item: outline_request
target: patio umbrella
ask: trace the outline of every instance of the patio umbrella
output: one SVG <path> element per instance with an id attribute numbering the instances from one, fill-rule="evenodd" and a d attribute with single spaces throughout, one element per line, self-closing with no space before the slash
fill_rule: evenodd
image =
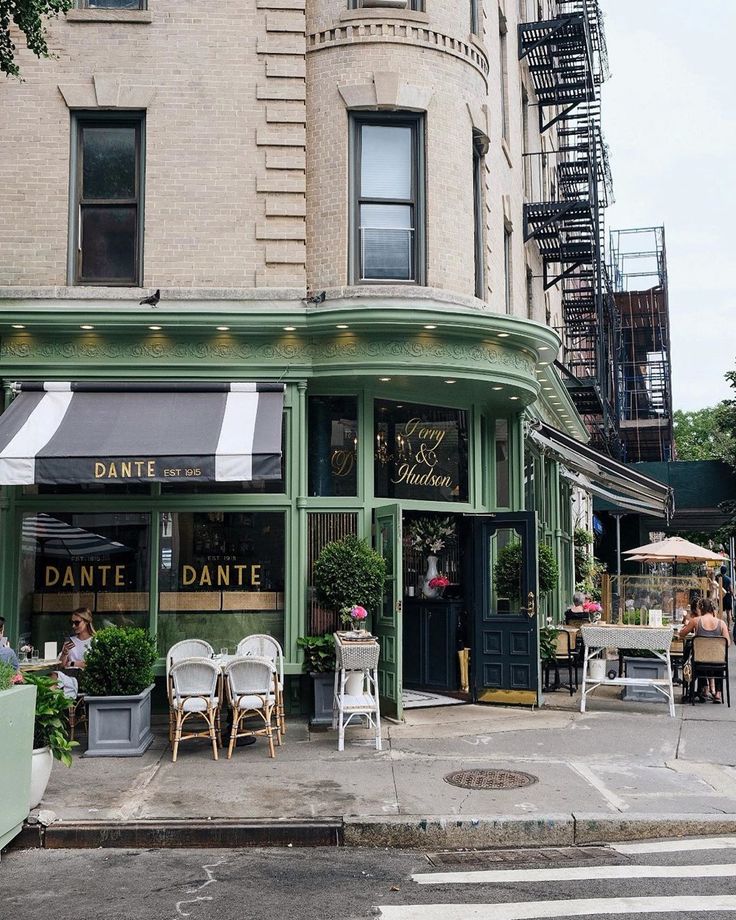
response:
<path id="1" fill-rule="evenodd" d="M 104 555 L 123 552 L 129 550 L 124 544 L 110 540 L 103 536 L 72 525 L 44 513 L 39 513 L 24 519 L 22 527 L 23 547 L 24 551 L 31 552 L 38 550 L 47 556 L 70 558 L 92 555 Z"/>
<path id="2" fill-rule="evenodd" d="M 668 537 L 663 540 L 631 549 L 623 552 L 630 560 L 632 556 L 637 556 L 637 561 L 666 562 L 678 563 L 715 561 L 722 562 L 724 558 L 720 555 L 680 537 Z"/>

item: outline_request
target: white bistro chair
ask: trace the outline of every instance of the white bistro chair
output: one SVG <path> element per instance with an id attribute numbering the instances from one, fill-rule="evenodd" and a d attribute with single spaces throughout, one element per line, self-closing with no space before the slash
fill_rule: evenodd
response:
<path id="1" fill-rule="evenodd" d="M 234 659 L 225 667 L 225 675 L 228 703 L 232 711 L 232 724 L 227 756 L 229 760 L 238 737 L 264 735 L 268 741 L 270 758 L 275 758 L 273 739 L 273 718 L 276 708 L 276 671 L 270 658 L 252 655 Z M 247 717 L 259 717 L 263 723 L 263 727 L 247 729 L 241 725 Z M 281 743 L 278 728 L 276 734 L 277 742 Z"/>
<path id="2" fill-rule="evenodd" d="M 333 717 L 333 729 L 338 728 L 338 751 L 344 751 L 345 728 L 355 718 L 364 718 L 368 726 L 375 730 L 375 746 L 377 751 L 382 750 L 379 696 L 378 687 L 378 666 L 380 647 L 377 642 L 365 643 L 354 643 L 342 642 L 339 636 L 335 633 L 336 666 L 334 684 Z M 347 693 L 348 675 L 360 672 L 362 676 L 359 694 Z"/>
<path id="3" fill-rule="evenodd" d="M 165 666 L 167 695 L 169 702 L 169 741 L 173 741 L 175 715 L 172 702 L 172 688 L 170 676 L 171 667 L 175 662 L 190 658 L 202 658 L 213 659 L 214 651 L 211 645 L 204 640 L 196 639 L 188 639 L 177 642 L 170 647 L 166 655 Z"/>
<path id="4" fill-rule="evenodd" d="M 172 708 L 174 716 L 173 751 L 173 762 L 176 762 L 180 741 L 201 737 L 209 738 L 212 744 L 214 759 L 218 759 L 218 728 L 220 667 L 215 661 L 201 657 L 178 660 L 171 666 L 170 673 L 172 688 Z M 182 734 L 185 722 L 193 716 L 201 718 L 206 722 L 206 728 Z"/>
<path id="5" fill-rule="evenodd" d="M 276 721 L 279 735 L 283 736 L 286 732 L 286 728 L 283 693 L 284 689 L 284 657 L 282 648 L 277 640 L 266 634 L 253 634 L 242 639 L 238 645 L 236 655 L 241 656 L 258 656 L 272 660 L 277 673 L 276 694 Z"/>

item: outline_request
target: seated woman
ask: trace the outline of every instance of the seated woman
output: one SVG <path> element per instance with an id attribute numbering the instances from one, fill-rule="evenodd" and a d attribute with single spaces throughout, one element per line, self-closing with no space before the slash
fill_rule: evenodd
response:
<path id="1" fill-rule="evenodd" d="M 576 592 L 573 596 L 573 602 L 571 606 L 565 610 L 565 622 L 567 626 L 572 622 L 584 620 L 585 621 L 590 621 L 591 617 L 589 613 L 585 610 L 584 606 L 586 598 L 582 592 Z"/>
<path id="2" fill-rule="evenodd" d="M 731 641 L 727 624 L 716 616 L 714 604 L 710 598 L 701 598 L 697 603 L 697 609 L 693 614 L 692 607 L 695 602 L 691 603 L 691 618 L 678 633 L 681 638 L 691 635 L 695 637 L 724 637 L 729 645 Z M 709 678 L 707 682 L 707 690 L 713 703 L 722 703 L 721 691 L 716 688 L 716 682 L 714 678 Z M 698 694 L 700 701 L 705 701 L 706 688 L 702 687 Z"/>
<path id="3" fill-rule="evenodd" d="M 92 613 L 89 608 L 81 607 L 72 612 L 71 621 L 73 633 L 65 643 L 62 649 L 60 660 L 62 668 L 85 668 L 84 657 L 94 635 L 95 631 L 92 620 Z"/>

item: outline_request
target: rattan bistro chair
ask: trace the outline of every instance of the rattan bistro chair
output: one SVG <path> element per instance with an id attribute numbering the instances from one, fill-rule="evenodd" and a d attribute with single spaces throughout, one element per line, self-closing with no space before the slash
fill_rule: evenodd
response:
<path id="1" fill-rule="evenodd" d="M 212 659 L 214 654 L 212 646 L 204 640 L 196 639 L 187 639 L 176 643 L 168 649 L 165 662 L 166 682 L 166 689 L 169 702 L 169 741 L 173 741 L 174 723 L 174 711 L 172 703 L 172 687 L 170 673 L 172 665 L 179 661 L 190 658 L 200 658 Z"/>
<path id="2" fill-rule="evenodd" d="M 173 763 L 177 760 L 178 747 L 181 741 L 201 737 L 209 738 L 212 743 L 214 759 L 218 759 L 218 735 L 217 731 L 219 706 L 220 667 L 214 660 L 198 657 L 177 661 L 171 666 L 170 673 L 172 688 L 172 707 L 174 716 Z M 182 734 L 185 722 L 193 716 L 203 718 L 207 727 L 199 731 L 192 731 Z"/>
<path id="3" fill-rule="evenodd" d="M 728 661 L 728 640 L 724 637 L 707 637 L 697 636 L 693 638 L 691 656 L 689 660 L 690 667 L 689 684 L 689 695 L 690 703 L 694 705 L 696 687 L 699 679 L 715 678 L 723 681 L 728 706 L 730 709 L 730 687 Z"/>
<path id="4" fill-rule="evenodd" d="M 242 639 L 238 645 L 236 655 L 241 656 L 256 656 L 271 659 L 276 670 L 277 679 L 276 684 L 276 720 L 279 733 L 282 737 L 286 732 L 286 726 L 283 695 L 284 689 L 284 657 L 282 648 L 277 640 L 266 634 L 253 634 Z"/>
<path id="5" fill-rule="evenodd" d="M 273 662 L 270 658 L 252 655 L 234 659 L 225 667 L 225 678 L 228 702 L 232 712 L 232 724 L 227 756 L 229 760 L 238 737 L 264 735 L 268 741 L 270 758 L 275 758 L 273 739 L 273 718 L 276 707 L 276 674 Z M 263 727 L 247 729 L 241 725 L 247 717 L 258 717 L 263 723 Z M 280 735 L 277 728 L 276 733 L 277 742 L 281 743 Z"/>

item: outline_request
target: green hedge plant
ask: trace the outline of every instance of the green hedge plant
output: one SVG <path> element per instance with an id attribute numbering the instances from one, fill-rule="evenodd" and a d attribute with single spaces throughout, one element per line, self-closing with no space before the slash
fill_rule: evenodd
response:
<path id="1" fill-rule="evenodd" d="M 336 614 L 340 613 L 344 608 L 359 604 L 371 613 L 378 610 L 381 603 L 386 576 L 385 560 L 366 542 L 353 535 L 349 535 L 324 547 L 314 565 L 314 584 L 318 603 Z"/>
<path id="2" fill-rule="evenodd" d="M 36 749 L 48 746 L 54 757 L 66 766 L 71 766 L 72 761 L 71 754 L 72 748 L 78 744 L 70 740 L 69 723 L 68 718 L 70 701 L 58 687 L 52 678 L 39 675 L 25 674 L 24 683 L 36 686 L 36 698 L 33 747 Z"/>
<path id="3" fill-rule="evenodd" d="M 142 628 L 110 626 L 97 632 L 85 656 L 85 668 L 82 674 L 83 691 L 88 696 L 136 696 L 154 682 L 153 666 L 157 658 L 156 641 Z"/>
<path id="4" fill-rule="evenodd" d="M 321 636 L 306 636 L 297 638 L 297 644 L 304 652 L 303 670 L 308 673 L 327 673 L 335 670 L 335 649 L 333 636 L 328 634 Z"/>

